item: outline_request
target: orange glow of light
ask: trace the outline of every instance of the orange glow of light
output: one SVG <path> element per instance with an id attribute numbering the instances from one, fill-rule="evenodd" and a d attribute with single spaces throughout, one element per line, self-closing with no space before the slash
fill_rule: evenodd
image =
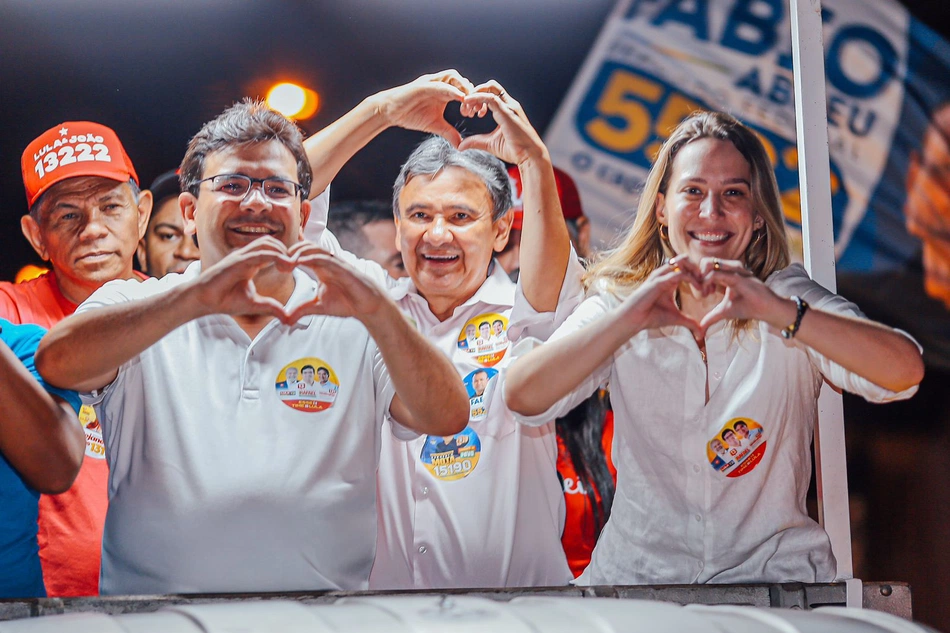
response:
<path id="1" fill-rule="evenodd" d="M 267 94 L 266 101 L 269 107 L 289 118 L 297 120 L 308 119 L 316 113 L 319 107 L 319 96 L 315 91 L 292 83 L 280 83 L 273 86 Z"/>
<path id="2" fill-rule="evenodd" d="M 27 264 L 18 271 L 15 278 L 15 283 L 19 283 L 31 280 L 49 271 L 48 269 L 31 264 Z"/>

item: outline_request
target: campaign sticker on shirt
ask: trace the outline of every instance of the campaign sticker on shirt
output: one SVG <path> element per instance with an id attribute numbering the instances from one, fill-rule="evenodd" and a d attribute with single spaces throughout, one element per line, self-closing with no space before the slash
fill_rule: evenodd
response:
<path id="1" fill-rule="evenodd" d="M 105 459 L 105 451 L 101 427 L 98 421 L 94 408 L 89 405 L 82 405 L 79 412 L 79 420 L 83 428 L 86 444 L 85 454 L 87 458 L 98 459 Z"/>
<path id="2" fill-rule="evenodd" d="M 741 476 L 753 470 L 765 454 L 767 442 L 763 426 L 749 418 L 734 418 L 724 425 L 720 431 L 707 443 L 706 452 L 711 466 L 718 472 L 732 478 Z"/>
<path id="3" fill-rule="evenodd" d="M 485 400 L 485 392 L 488 386 L 489 382 L 499 371 L 489 368 L 480 368 L 467 375 L 463 380 L 465 386 L 469 396 L 471 409 L 470 418 L 471 421 L 478 421 L 484 419 L 487 414 L 487 403 Z"/>
<path id="4" fill-rule="evenodd" d="M 471 427 L 466 427 L 461 433 L 450 436 L 427 436 L 420 457 L 421 461 L 433 476 L 444 481 L 452 481 L 464 478 L 473 472 L 479 460 L 481 447 L 479 437 Z"/>
<path id="5" fill-rule="evenodd" d="M 294 361 L 283 368 L 276 377 L 275 386 L 278 396 L 283 403 L 296 410 L 308 412 L 316 412 L 325 410 L 333 406 L 339 390 L 339 379 L 330 365 L 321 359 L 314 357 L 306 357 Z"/>
<path id="6" fill-rule="evenodd" d="M 467 353 L 475 362 L 486 367 L 490 367 L 498 363 L 503 357 L 508 349 L 509 343 L 507 335 L 508 320 L 505 316 L 495 313 L 488 313 L 476 317 L 466 322 L 459 335 L 457 344 L 459 349 Z"/>

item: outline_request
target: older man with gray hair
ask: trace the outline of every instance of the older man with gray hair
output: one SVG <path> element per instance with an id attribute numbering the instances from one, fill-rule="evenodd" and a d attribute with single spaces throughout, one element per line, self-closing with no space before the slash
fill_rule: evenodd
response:
<path id="1" fill-rule="evenodd" d="M 315 171 L 315 191 L 322 191 L 341 165 L 381 131 L 393 125 L 437 133 L 412 152 L 396 179 L 393 201 L 397 238 L 410 279 L 389 280 L 377 268 L 376 277 L 429 340 L 451 359 L 460 382 L 482 373 L 494 376 L 508 363 L 511 347 L 527 335 L 544 339 L 581 299 L 580 272 L 561 213 L 550 156 L 519 104 L 495 81 L 476 87 L 455 71 L 445 71 L 372 96 L 306 143 Z M 536 430 L 518 425 L 505 405 L 499 388 L 490 381 L 483 400 L 486 411 L 473 413 L 465 430 L 453 436 L 424 436 L 407 442 L 391 441 L 384 433 L 379 470 L 380 526 L 370 588 L 386 589 L 560 585 L 572 578 L 559 540 L 565 508 L 556 470 L 556 436 L 553 422 Z M 521 281 L 516 287 L 493 258 L 507 243 L 512 217 L 509 179 L 504 161 L 517 164 L 522 173 L 525 214 Z M 447 103 L 460 101 L 462 116 L 485 116 L 490 110 L 498 126 L 492 133 L 463 138 L 442 116 Z M 508 336 L 471 339 L 472 326 L 500 321 Z"/>

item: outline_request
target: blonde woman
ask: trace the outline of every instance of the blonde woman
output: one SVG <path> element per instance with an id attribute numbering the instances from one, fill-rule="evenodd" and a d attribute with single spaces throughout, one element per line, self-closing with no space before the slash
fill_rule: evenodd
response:
<path id="1" fill-rule="evenodd" d="M 805 498 L 810 476 L 810 446 L 817 413 L 817 399 L 823 380 L 878 403 L 911 397 L 924 373 L 919 345 L 903 333 L 865 319 L 856 306 L 810 280 L 801 265 L 790 265 L 777 186 L 766 152 L 753 132 L 728 115 L 701 111 L 683 121 L 664 144 L 647 179 L 634 224 L 622 245 L 602 258 L 585 276 L 589 297 L 543 347 L 527 340 L 514 350 L 517 361 L 508 369 L 504 386 L 506 402 L 527 425 L 561 416 L 609 379 L 615 416 L 613 454 L 619 477 L 612 513 L 579 584 L 831 581 L 837 572 L 827 535 L 806 513 Z M 719 456 L 709 447 L 741 418 L 757 439 L 728 446 L 728 456 Z"/>

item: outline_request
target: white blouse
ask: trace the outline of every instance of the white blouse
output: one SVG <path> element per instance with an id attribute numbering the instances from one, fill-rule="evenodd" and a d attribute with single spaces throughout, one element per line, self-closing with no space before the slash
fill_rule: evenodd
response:
<path id="1" fill-rule="evenodd" d="M 782 338 L 778 329 L 759 322 L 736 335 L 731 325 L 720 322 L 709 329 L 706 340 L 707 364 L 690 332 L 680 325 L 638 332 L 580 386 L 539 416 L 517 416 L 522 423 L 537 424 L 565 414 L 609 379 L 615 426 L 612 452 L 617 471 L 617 491 L 609 521 L 578 584 L 657 584 L 771 582 L 827 582 L 835 578 L 836 566 L 827 534 L 806 512 L 805 498 L 811 475 L 810 447 L 817 414 L 817 400 L 823 380 L 876 403 L 910 398 L 918 387 L 895 393 L 863 379 L 797 341 Z M 797 263 L 772 275 L 765 283 L 780 296 L 799 295 L 815 309 L 844 315 L 863 316 L 857 306 L 814 283 Z M 613 294 L 603 293 L 588 298 L 551 338 L 551 342 L 579 330 L 621 303 Z M 517 358 L 541 342 L 527 339 L 512 350 Z M 708 372 L 709 402 L 704 402 Z"/>

